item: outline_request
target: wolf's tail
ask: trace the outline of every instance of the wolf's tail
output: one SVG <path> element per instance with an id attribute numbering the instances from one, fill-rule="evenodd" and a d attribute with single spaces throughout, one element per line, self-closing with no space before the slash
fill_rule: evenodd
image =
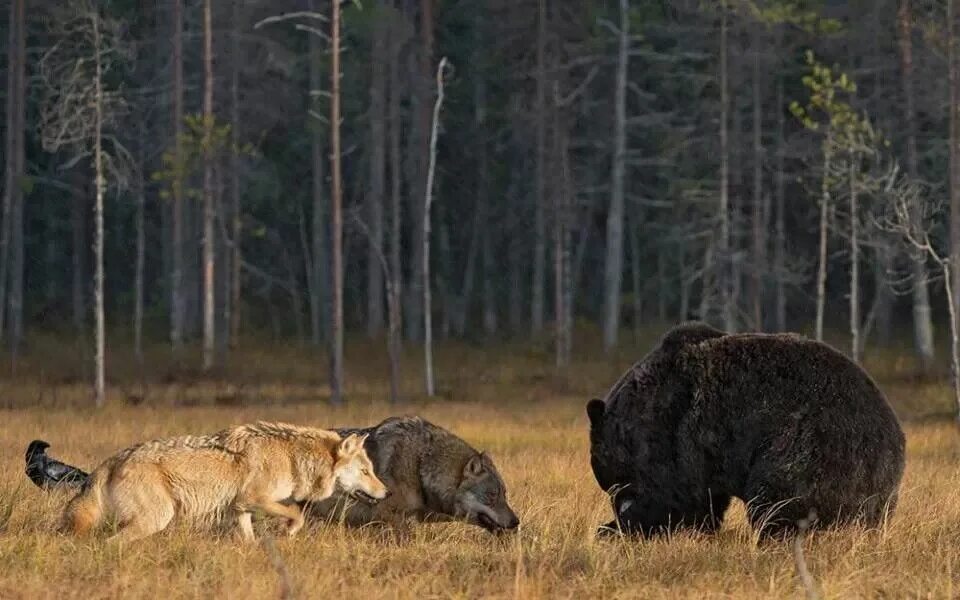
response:
<path id="1" fill-rule="evenodd" d="M 82 535 L 87 533 L 97 526 L 103 519 L 105 508 L 104 489 L 109 477 L 110 468 L 106 464 L 103 468 L 99 468 L 91 474 L 84 484 L 82 489 L 68 504 L 64 511 L 60 528 L 61 532 Z"/>

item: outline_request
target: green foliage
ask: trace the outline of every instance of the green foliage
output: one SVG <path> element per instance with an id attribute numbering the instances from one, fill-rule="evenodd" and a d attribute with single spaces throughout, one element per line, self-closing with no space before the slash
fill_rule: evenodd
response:
<path id="1" fill-rule="evenodd" d="M 810 73 L 802 77 L 802 82 L 809 92 L 809 97 L 805 105 L 793 100 L 789 107 L 791 112 L 807 129 L 818 131 L 823 127 L 828 140 L 847 148 L 852 148 L 865 138 L 874 138 L 876 135 L 868 118 L 857 113 L 846 99 L 855 94 L 857 89 L 855 82 L 846 74 L 835 67 L 831 69 L 820 62 L 809 49 L 806 53 L 806 61 Z"/>
<path id="2" fill-rule="evenodd" d="M 765 2 L 748 1 L 744 5 L 758 20 L 770 26 L 784 24 L 796 26 L 813 35 L 827 35 L 840 32 L 843 24 L 838 20 L 821 16 L 819 2 L 815 3 L 808 0 L 769 0 Z"/>
<path id="3" fill-rule="evenodd" d="M 216 161 L 233 153 L 254 156 L 254 147 L 249 144 L 233 145 L 231 137 L 232 130 L 229 123 L 218 123 L 214 118 L 209 124 L 209 136 L 207 135 L 208 121 L 201 115 L 186 115 L 184 122 L 186 129 L 180 136 L 180 157 L 173 148 L 169 149 L 162 155 L 162 167 L 150 176 L 154 181 L 162 182 L 169 186 L 160 190 L 160 196 L 166 200 L 173 196 L 177 186 L 181 186 L 193 176 L 199 173 L 203 165 L 203 160 L 207 153 Z M 202 191 L 195 187 L 189 187 L 184 190 L 186 198 L 201 199 Z"/>

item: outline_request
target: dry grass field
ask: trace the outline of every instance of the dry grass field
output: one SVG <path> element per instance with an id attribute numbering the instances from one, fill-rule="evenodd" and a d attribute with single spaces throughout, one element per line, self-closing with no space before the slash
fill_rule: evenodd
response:
<path id="1" fill-rule="evenodd" d="M 441 397 L 430 401 L 414 396 L 420 385 L 417 355 L 405 357 L 407 402 L 397 407 L 386 404 L 385 360 L 380 348 L 359 343 L 348 346 L 348 407 L 333 410 L 326 405 L 325 359 L 303 348 L 264 346 L 260 351 L 240 350 L 218 376 L 206 379 L 184 370 L 172 371 L 163 352 L 148 357 L 144 377 L 122 351 L 110 358 L 113 379 L 108 407 L 98 412 L 88 408 L 89 392 L 81 383 L 82 371 L 55 342 L 40 340 L 0 390 L 0 598 L 272 598 L 287 593 L 299 598 L 361 597 L 366 598 L 556 598 L 766 598 L 803 597 L 789 545 L 756 543 L 737 504 L 718 535 L 685 534 L 647 541 L 595 539 L 595 526 L 610 519 L 610 510 L 590 471 L 584 401 L 603 392 L 650 340 L 612 360 L 583 353 L 563 376 L 554 372 L 549 351 L 505 347 L 489 350 L 458 345 L 438 348 Z M 523 522 L 518 535 L 493 536 L 478 528 L 456 523 L 419 525 L 404 535 L 376 529 L 348 529 L 336 523 L 313 522 L 296 539 L 277 539 L 272 553 L 260 546 L 242 546 L 221 528 L 178 528 L 124 548 L 105 543 L 102 536 L 82 540 L 59 536 L 53 530 L 67 495 L 42 493 L 23 476 L 23 449 L 36 436 L 52 442 L 52 455 L 86 467 L 132 442 L 165 435 L 212 431 L 230 424 L 267 418 L 320 426 L 372 424 L 391 414 L 421 414 L 491 453 L 508 485 L 510 502 Z M 804 541 L 806 560 L 825 598 L 960 598 L 960 433 L 950 419 L 952 408 L 944 381 L 913 382 L 907 361 L 875 357 L 867 363 L 905 421 L 909 456 L 899 510 L 882 531 L 845 530 L 815 533 Z M 257 531 L 272 530 L 261 521 Z"/>

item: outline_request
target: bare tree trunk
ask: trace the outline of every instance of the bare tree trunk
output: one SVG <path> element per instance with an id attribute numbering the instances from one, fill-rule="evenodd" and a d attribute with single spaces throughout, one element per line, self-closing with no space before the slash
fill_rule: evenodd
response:
<path id="1" fill-rule="evenodd" d="M 554 297 L 554 325 L 555 365 L 558 369 L 567 366 L 570 357 L 565 344 L 567 336 L 566 323 L 566 293 L 564 287 L 565 278 L 564 260 L 565 250 L 564 246 L 565 238 L 567 209 L 566 204 L 566 181 L 565 162 L 561 156 L 562 148 L 561 136 L 559 96 L 558 83 L 554 80 L 554 102 L 552 106 L 553 126 L 553 144 L 551 166 L 551 180 L 555 182 L 551 194 L 553 198 L 553 225 Z"/>
<path id="2" fill-rule="evenodd" d="M 754 156 L 753 169 L 752 240 L 753 244 L 752 253 L 752 310 L 753 326 L 755 330 L 762 331 L 764 327 L 763 314 L 763 301 L 764 291 L 763 280 L 766 268 L 766 242 L 764 237 L 763 184 L 762 108 L 761 103 L 760 82 L 761 72 L 760 68 L 759 35 L 757 33 L 757 46 L 754 50 L 753 71 L 753 151 Z"/>
<path id="3" fill-rule="evenodd" d="M 104 233 L 103 204 L 105 188 L 105 179 L 103 171 L 102 141 L 103 105 L 100 21 L 99 9 L 95 8 L 92 18 L 92 26 L 94 38 L 95 90 L 94 157 L 96 194 L 95 211 L 95 240 L 94 244 L 95 266 L 95 342 L 96 346 L 95 361 L 95 383 L 94 387 L 95 403 L 98 408 L 103 406 L 105 399 L 105 324 L 104 301 L 105 278 L 104 267 Z"/>
<path id="4" fill-rule="evenodd" d="M 957 112 L 960 107 L 960 64 L 957 57 L 957 21 L 958 14 L 953 0 L 947 0 L 948 41 L 949 121 L 949 157 L 950 231 L 951 267 L 960 263 L 960 122 Z M 960 301 L 960 277 L 955 277 L 951 280 L 953 284 L 952 295 L 954 302 Z M 955 357 L 957 344 L 955 329 L 953 335 L 953 349 Z M 952 318 L 959 308 L 951 302 Z M 955 382 L 960 380 L 960 371 L 955 376 Z M 960 403 L 960 392 L 958 392 L 958 403 Z M 955 318 L 952 323 L 955 327 Z"/>
<path id="5" fill-rule="evenodd" d="M 487 172 L 487 146 L 485 137 L 486 113 L 486 83 L 481 73 L 474 78 L 474 122 L 477 153 L 476 162 L 476 187 L 474 215 L 462 285 L 457 303 L 455 329 L 456 335 L 465 336 L 475 282 L 478 258 L 486 235 L 485 229 L 486 225 L 488 183 Z M 482 25 L 479 16 L 476 21 L 477 37 L 477 51 L 474 57 L 475 65 L 480 63 L 480 50 L 483 42 L 479 32 Z"/>
<path id="6" fill-rule="evenodd" d="M 631 218 L 627 220 L 631 259 L 631 282 L 633 315 L 632 315 L 634 339 L 635 344 L 640 341 L 642 322 L 643 294 L 641 274 L 639 231 L 640 224 L 635 211 L 631 213 Z M 681 310 L 682 319 L 686 317 L 687 307 L 682 305 Z"/>
<path id="7" fill-rule="evenodd" d="M 918 177 L 918 166 L 916 132 L 916 120 L 914 104 L 912 46 L 912 31 L 913 23 L 910 0 L 901 0 L 898 12 L 898 32 L 900 50 L 902 83 L 905 106 L 906 145 L 908 174 L 913 180 Z M 930 305 L 925 254 L 913 251 L 911 255 L 913 262 L 913 312 L 916 349 L 923 372 L 929 372 L 933 365 L 934 353 L 933 329 Z M 914 211 L 919 211 L 921 207 L 914 207 Z"/>
<path id="8" fill-rule="evenodd" d="M 309 300 L 311 315 L 311 338 L 314 345 L 319 346 L 325 337 L 329 326 L 329 289 L 331 284 L 328 267 L 329 263 L 327 252 L 327 229 L 324 198 L 325 180 L 324 133 L 318 124 L 313 125 L 311 146 L 312 182 L 312 208 L 311 213 L 310 240 L 304 255 L 309 255 L 307 279 L 309 287 Z M 318 36 L 311 35 L 309 41 L 309 94 L 320 90 L 323 85 L 321 67 L 323 52 Z M 313 102 L 312 95 L 308 95 L 308 111 Z M 310 2 L 310 10 L 316 10 L 316 2 Z"/>
<path id="9" fill-rule="evenodd" d="M 240 304 L 241 300 L 242 228 L 239 146 L 240 142 L 240 114 L 239 79 L 241 58 L 240 53 L 240 8 L 241 0 L 232 0 L 231 57 L 231 96 L 230 100 L 231 120 L 231 164 L 230 169 L 231 227 L 230 294 L 228 322 L 229 330 L 229 348 L 235 348 L 239 341 L 241 318 Z"/>
<path id="10" fill-rule="evenodd" d="M 786 250 L 785 209 L 785 172 L 784 163 L 785 151 L 784 86 L 782 78 L 778 78 L 777 87 L 778 127 L 778 137 L 776 177 L 776 212 L 774 258 L 774 269 L 776 273 L 776 323 L 777 331 L 782 332 L 787 330 L 786 305 L 786 287 L 785 283 L 786 273 L 785 256 Z"/>
<path id="11" fill-rule="evenodd" d="M 213 162 L 212 147 L 214 122 L 213 105 L 213 73 L 211 0 L 204 0 L 204 85 L 203 108 L 204 130 L 203 221 L 203 351 L 202 363 L 203 370 L 207 371 L 213 367 L 215 359 L 215 243 L 214 221 L 215 217 L 214 202 Z"/>
<path id="12" fill-rule="evenodd" d="M 947 299 L 951 337 L 951 369 L 954 398 L 957 409 L 957 419 L 960 423 L 960 335 L 958 321 L 957 300 L 954 296 L 953 290 L 955 289 L 953 279 L 954 273 L 952 264 L 949 259 L 940 263 L 943 273 Z M 949 5 L 953 0 L 948 0 Z"/>
<path id="13" fill-rule="evenodd" d="M 725 330 L 732 332 L 735 328 L 735 316 L 732 302 L 730 233 L 729 184 L 729 160 L 728 123 L 729 101 L 728 78 L 728 47 L 727 0 L 721 0 L 720 79 L 721 96 L 720 117 L 720 162 L 720 196 L 718 210 L 719 214 L 720 236 L 718 252 L 717 285 L 721 295 L 722 316 Z"/>
<path id="14" fill-rule="evenodd" d="M 399 52 L 403 41 L 396 26 L 392 26 L 390 30 L 389 75 L 389 102 L 388 106 L 391 191 L 391 224 L 390 273 L 386 276 L 393 281 L 388 292 L 388 301 L 390 337 L 391 381 L 391 402 L 400 402 L 399 382 L 402 341 L 402 284 L 403 280 L 402 261 L 402 220 L 401 137 L 400 106 L 402 90 L 399 75 Z"/>
<path id="15" fill-rule="evenodd" d="M 430 267 L 430 210 L 432 202 L 433 186 L 436 162 L 436 151 L 440 112 L 444 98 L 443 76 L 447 61 L 445 57 L 438 63 L 436 80 L 437 90 L 436 100 L 434 105 L 429 150 L 429 157 L 424 205 L 423 236 L 423 283 L 424 337 L 425 365 L 425 392 L 428 397 L 434 396 L 435 392 L 432 346 L 432 317 Z"/>
<path id="16" fill-rule="evenodd" d="M 74 169 L 73 174 L 75 189 L 71 204 L 72 250 L 71 254 L 72 278 L 72 307 L 73 323 L 75 331 L 78 335 L 82 333 L 86 319 L 85 292 L 87 283 L 86 274 L 86 255 L 88 248 L 86 239 L 87 235 L 86 208 L 88 200 L 85 187 L 81 180 L 83 177 L 79 169 Z M 4 276 L 0 273 L 0 287 Z M 0 318 L 4 311 L 0 310 Z"/>
<path id="17" fill-rule="evenodd" d="M 183 126 L 183 57 L 182 50 L 183 28 L 183 0 L 173 0 L 173 54 L 172 61 L 173 75 L 173 123 L 175 176 L 173 181 L 172 234 L 171 312 L 171 343 L 175 353 L 179 353 L 183 342 L 185 319 L 185 308 L 186 302 L 184 284 L 185 273 L 184 238 L 184 211 L 182 171 L 180 167 L 183 154 L 182 146 Z"/>
<path id="18" fill-rule="evenodd" d="M 331 369 L 330 383 L 331 387 L 331 403 L 335 405 L 343 405 L 343 355 L 344 333 L 343 306 L 343 284 L 342 203 L 340 121 L 340 6 L 338 2 L 332 2 L 331 35 L 331 111 L 330 116 L 331 138 L 331 204 L 332 254 L 333 287 Z"/>
<path id="19" fill-rule="evenodd" d="M 859 262 L 860 258 L 859 243 L 859 219 L 858 198 L 856 186 L 857 169 L 855 161 L 857 157 L 851 157 L 851 163 L 849 167 L 849 186 L 850 202 L 849 207 L 851 224 L 850 229 L 851 264 L 850 277 L 850 293 L 849 297 L 850 305 L 851 351 L 852 360 L 859 364 L 861 359 L 860 305 L 859 288 Z"/>
<path id="20" fill-rule="evenodd" d="M 420 236 L 422 232 L 423 216 L 421 212 L 423 204 L 418 200 L 425 196 L 425 187 L 426 167 L 429 160 L 429 145 L 432 91 L 434 42 L 433 0 L 420 0 L 420 40 L 419 71 L 410 74 L 416 83 L 414 87 L 417 116 L 414 120 L 415 135 L 411 137 L 411 150 L 409 154 L 411 190 L 411 252 L 412 258 L 408 291 L 407 321 L 410 327 L 410 336 L 412 340 L 419 341 L 422 330 L 419 326 L 423 317 L 424 306 L 422 306 L 424 273 L 421 268 L 424 261 L 422 254 L 424 244 Z"/>
<path id="21" fill-rule="evenodd" d="M 6 156 L 2 222 L 0 236 L 0 336 L 4 335 L 7 312 L 10 248 L 12 208 L 21 189 L 21 174 L 18 170 L 18 156 L 23 150 L 18 144 L 18 135 L 17 130 L 23 126 L 20 120 L 23 110 L 22 104 L 25 99 L 18 93 L 20 89 L 19 79 L 23 57 L 18 53 L 20 45 L 18 39 L 22 32 L 19 19 L 21 0 L 11 0 L 10 5 L 7 77 L 8 75 L 6 114 Z"/>
<path id="22" fill-rule="evenodd" d="M 667 266 L 665 250 L 661 244 L 657 251 L 657 284 L 658 317 L 661 323 L 665 323 L 668 319 L 667 294 L 669 287 L 667 284 Z"/>
<path id="23" fill-rule="evenodd" d="M 629 0 L 620 0 L 620 27 L 614 103 L 614 142 L 611 181 L 611 197 L 606 226 L 606 253 L 604 283 L 604 348 L 608 353 L 616 346 L 618 335 L 620 316 L 620 299 L 622 283 L 624 202 L 624 193 L 626 157 L 626 96 L 629 42 Z"/>
<path id="24" fill-rule="evenodd" d="M 824 168 L 821 186 L 818 263 L 816 305 L 815 337 L 817 341 L 823 341 L 823 328 L 825 304 L 825 296 L 828 230 L 828 219 L 830 207 L 829 173 L 831 169 L 833 147 L 832 136 L 829 129 L 823 145 L 824 159 Z"/>
<path id="25" fill-rule="evenodd" d="M 387 23 L 385 17 L 378 13 L 374 15 L 371 57 L 370 111 L 369 116 L 371 142 L 369 166 L 370 171 L 367 201 L 367 218 L 371 238 L 368 242 L 367 263 L 367 333 L 371 338 L 377 335 L 383 330 L 383 274 L 375 254 L 383 244 L 383 213 L 385 186 L 386 144 L 385 108 L 387 81 Z"/>
<path id="26" fill-rule="evenodd" d="M 534 245 L 531 287 L 531 332 L 535 335 L 542 331 L 544 322 L 544 306 L 546 270 L 545 178 L 546 158 L 546 70 L 545 59 L 547 11 L 546 0 L 538 0 L 536 63 L 536 161 Z"/>
<path id="27" fill-rule="evenodd" d="M 145 116 L 141 113 L 139 126 L 138 147 L 136 202 L 136 249 L 134 295 L 134 351 L 137 362 L 142 366 L 143 360 L 142 334 L 143 329 L 144 295 L 145 239 L 145 208 L 146 194 L 144 174 L 146 168 L 145 147 L 147 138 Z"/>
<path id="28" fill-rule="evenodd" d="M 24 252 L 23 219 L 23 178 L 25 171 L 25 117 L 26 95 L 25 64 L 26 59 L 25 48 L 25 0 L 12 0 L 16 7 L 15 22 L 10 25 L 19 31 L 16 39 L 18 60 L 15 66 L 17 86 L 13 92 L 16 96 L 14 103 L 16 127 L 12 130 L 15 137 L 12 159 L 14 163 L 14 176 L 10 190 L 11 200 L 11 220 L 10 227 L 11 255 L 9 303 L 9 337 L 12 359 L 15 364 L 22 336 Z"/>

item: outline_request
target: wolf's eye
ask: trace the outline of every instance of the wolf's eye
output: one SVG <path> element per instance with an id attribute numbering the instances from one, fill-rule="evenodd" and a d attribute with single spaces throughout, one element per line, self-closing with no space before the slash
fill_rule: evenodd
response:
<path id="1" fill-rule="evenodd" d="M 369 476 L 370 474 L 369 469 L 365 468 L 364 467 L 361 471 L 362 474 L 366 476 Z"/>

